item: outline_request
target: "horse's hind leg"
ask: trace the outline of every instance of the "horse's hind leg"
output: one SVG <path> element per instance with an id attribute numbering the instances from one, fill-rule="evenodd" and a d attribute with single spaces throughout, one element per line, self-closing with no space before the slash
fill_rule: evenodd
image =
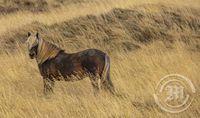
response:
<path id="1" fill-rule="evenodd" d="M 54 80 L 53 80 L 49 78 L 43 78 L 44 86 L 44 94 L 46 95 L 54 93 L 53 92 L 54 82 L 55 84 Z"/>
<path id="2" fill-rule="evenodd" d="M 102 84 L 101 82 L 102 89 L 104 89 L 106 91 L 110 91 L 110 93 L 115 94 L 115 89 L 112 81 L 110 77 L 110 73 L 107 73 L 106 77 L 104 80 L 102 77 Z"/>
<path id="3" fill-rule="evenodd" d="M 96 76 L 90 76 L 91 83 L 93 87 L 94 94 L 95 96 L 99 94 L 101 88 L 100 84 L 101 82 L 100 81 L 100 77 Z"/>

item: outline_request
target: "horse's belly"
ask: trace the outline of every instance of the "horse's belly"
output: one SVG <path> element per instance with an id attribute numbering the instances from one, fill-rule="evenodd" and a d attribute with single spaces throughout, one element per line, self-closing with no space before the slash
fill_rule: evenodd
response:
<path id="1" fill-rule="evenodd" d="M 86 74 L 85 74 L 81 72 L 71 72 L 73 73 L 68 74 L 70 73 L 66 74 L 68 73 L 63 73 L 58 76 L 58 75 L 55 77 L 54 78 L 58 81 L 64 80 L 65 81 L 76 81 L 81 80 L 86 77 Z"/>

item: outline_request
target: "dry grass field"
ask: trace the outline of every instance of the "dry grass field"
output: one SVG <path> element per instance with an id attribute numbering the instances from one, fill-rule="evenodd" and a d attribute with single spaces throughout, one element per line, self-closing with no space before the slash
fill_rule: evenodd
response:
<path id="1" fill-rule="evenodd" d="M 75 118 L 153 118 L 199 118 L 200 116 L 200 57 L 200 0 L 101 0 L 20 0 L 0 0 L 0 77 L 0 118 L 66 118 L 70 117 Z M 92 87 L 88 78 L 81 81 L 73 82 L 66 82 L 62 81 L 56 82 L 55 90 L 55 94 L 47 98 L 43 94 L 43 82 L 41 77 L 35 60 L 29 59 L 26 42 L 28 31 L 34 32 L 38 31 L 43 39 L 48 40 L 54 43 L 68 52 L 75 52 L 90 48 L 96 48 L 104 51 L 110 55 L 111 59 L 111 77 L 115 86 L 117 94 L 113 95 L 102 91 L 97 97 L 93 95 Z M 196 90 L 195 97 L 190 107 L 184 112 L 173 114 L 163 111 L 155 102 L 153 96 L 155 92 L 155 86 L 164 75 L 175 73 L 183 75 L 189 78 L 195 86 Z"/>

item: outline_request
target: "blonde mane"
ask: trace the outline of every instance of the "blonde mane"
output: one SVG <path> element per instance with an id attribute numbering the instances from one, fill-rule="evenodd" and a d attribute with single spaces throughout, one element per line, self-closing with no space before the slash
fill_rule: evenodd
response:
<path id="1" fill-rule="evenodd" d="M 36 59 L 38 64 L 41 64 L 47 60 L 55 57 L 61 50 L 60 48 L 59 48 L 55 45 L 51 44 L 51 43 L 46 41 L 42 39 L 39 39 L 38 50 Z"/>

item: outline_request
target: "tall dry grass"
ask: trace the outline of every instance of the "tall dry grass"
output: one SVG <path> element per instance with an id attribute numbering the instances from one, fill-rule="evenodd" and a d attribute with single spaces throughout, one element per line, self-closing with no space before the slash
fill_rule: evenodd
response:
<path id="1" fill-rule="evenodd" d="M 135 118 L 148 117 L 155 118 L 182 117 L 186 118 L 191 117 L 198 118 L 200 115 L 200 108 L 199 89 L 200 83 L 199 79 L 200 65 L 200 55 L 199 51 L 192 51 L 188 47 L 198 45 L 198 42 L 191 42 L 190 45 L 177 40 L 174 42 L 172 46 L 166 46 L 166 42 L 161 41 L 158 36 L 158 39 L 147 44 L 137 42 L 140 47 L 140 49 L 129 51 L 119 51 L 119 48 L 124 48 L 117 45 L 116 44 L 113 50 L 109 53 L 111 57 L 111 76 L 117 91 L 117 95 L 113 96 L 102 91 L 100 95 L 95 98 L 88 77 L 81 81 L 73 82 L 56 82 L 55 94 L 48 98 L 43 95 L 43 82 L 38 70 L 37 64 L 34 60 L 30 60 L 27 55 L 26 45 L 22 43 L 18 43 L 15 51 L 5 51 L 8 49 L 2 49 L 0 56 L 0 117 L 5 118 L 25 117 L 42 118 L 81 117 L 91 118 L 95 117 L 100 118 L 109 117 L 118 118 Z M 109 1 L 106 0 L 102 1 L 80 4 L 66 6 L 61 9 L 43 13 L 35 14 L 23 11 L 12 14 L 1 16 L 0 21 L 1 28 L 0 31 L 0 35 L 9 36 L 9 32 L 18 32 L 19 29 L 35 21 L 48 25 L 56 24 L 71 19 L 89 14 L 98 15 L 102 13 L 105 13 L 116 7 L 133 9 L 138 6 L 145 4 L 161 3 L 166 5 L 177 4 L 177 7 L 189 6 L 193 8 L 198 8 L 199 1 L 195 0 L 191 3 L 186 0 L 182 1 L 165 1 L 165 2 L 157 0 L 140 2 L 135 0 L 126 1 L 122 0 L 116 1 Z M 177 114 L 172 114 L 162 111 L 155 103 L 153 97 L 155 86 L 164 75 L 175 73 L 181 74 L 189 78 L 193 82 L 197 92 L 194 100 L 191 106 L 184 112 Z M 89 47 L 98 47 L 98 48 L 106 51 L 107 46 L 99 45 L 86 39 L 81 39 L 80 43 Z M 79 51 L 76 42 L 71 42 L 71 44 L 66 43 L 64 48 L 68 51 Z M 157 9 L 146 9 L 147 16 L 149 12 L 155 12 Z M 174 29 L 175 38 L 179 38 L 179 33 Z M 131 39 L 130 33 L 124 32 L 122 33 Z M 192 34 L 189 28 L 188 35 L 192 37 Z M 121 32 L 121 30 L 117 30 L 116 32 Z M 99 36 L 99 32 L 95 33 Z M 54 37 L 54 33 L 50 36 Z M 64 42 L 65 39 L 60 39 Z"/>
<path id="2" fill-rule="evenodd" d="M 198 95 L 200 83 L 199 80 L 199 68 L 200 64 L 199 62 L 200 54 L 198 53 L 189 52 L 182 47 L 179 43 L 174 50 L 168 50 L 162 42 L 158 42 L 150 45 L 136 52 L 111 54 L 112 61 L 111 66 L 111 73 L 113 81 L 117 90 L 118 96 L 113 96 L 103 92 L 97 97 L 93 97 L 93 92 L 88 78 L 86 78 L 82 81 L 74 82 L 56 82 L 55 94 L 49 98 L 47 98 L 42 94 L 43 90 L 42 79 L 39 74 L 35 61 L 30 61 L 26 54 L 23 51 L 15 54 L 5 55 L 1 55 L 0 75 L 1 81 L 0 85 L 1 87 L 0 91 L 1 95 L 0 102 L 1 108 L 0 116 L 3 117 L 131 117 L 186 117 L 199 117 L 199 102 Z M 179 114 L 174 115 L 160 110 L 160 109 L 155 103 L 152 95 L 155 91 L 155 86 L 162 77 L 171 73 L 179 73 L 191 79 L 197 90 L 197 95 L 189 109 Z"/>

